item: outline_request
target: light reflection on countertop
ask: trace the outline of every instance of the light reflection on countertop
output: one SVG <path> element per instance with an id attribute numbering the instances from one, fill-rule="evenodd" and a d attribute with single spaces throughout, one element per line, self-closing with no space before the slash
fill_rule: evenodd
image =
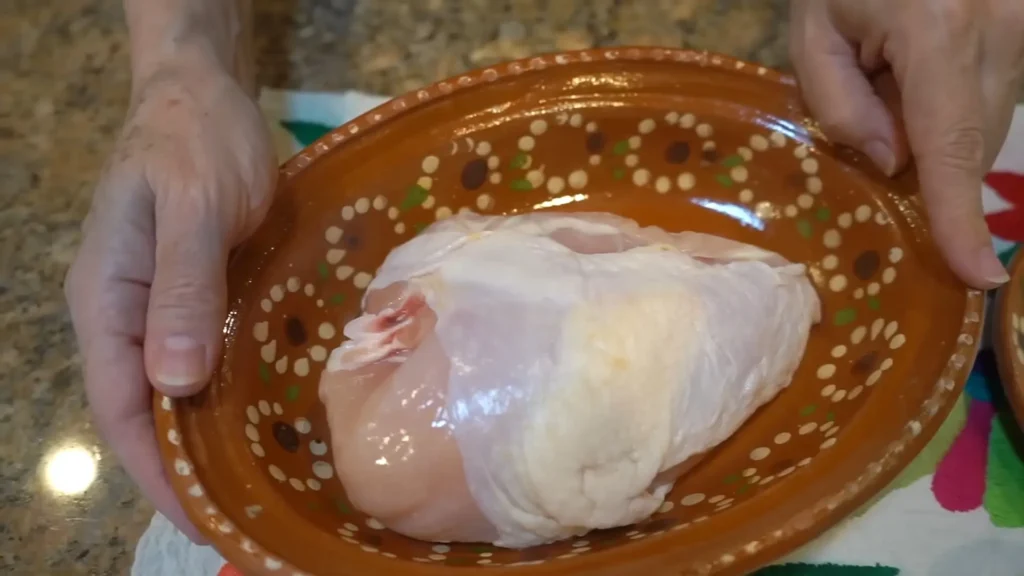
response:
<path id="1" fill-rule="evenodd" d="M 95 450 L 76 445 L 69 445 L 56 450 L 44 457 L 44 477 L 46 488 L 58 495 L 77 495 L 86 491 L 93 483 L 96 478 L 97 471 L 98 457 Z"/>

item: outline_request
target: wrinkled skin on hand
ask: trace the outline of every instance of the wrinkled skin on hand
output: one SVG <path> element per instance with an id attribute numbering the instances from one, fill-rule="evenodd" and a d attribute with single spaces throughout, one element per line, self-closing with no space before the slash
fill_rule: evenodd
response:
<path id="1" fill-rule="evenodd" d="M 808 106 L 829 138 L 863 151 L 888 175 L 901 171 L 912 154 L 918 170 L 922 195 L 937 242 L 952 269 L 966 282 L 978 288 L 993 288 L 1009 279 L 995 255 L 984 219 L 980 195 L 982 180 L 1005 141 L 1024 71 L 1024 1 L 1008 0 L 792 0 L 791 54 Z"/>
<path id="2" fill-rule="evenodd" d="M 100 431 L 150 502 L 197 542 L 200 534 L 191 526 L 167 481 L 158 451 L 151 408 L 151 384 L 170 396 L 186 396 L 202 389 L 220 352 L 222 324 L 226 314 L 226 264 L 229 250 L 257 226 L 270 206 L 278 167 L 268 131 L 254 100 L 227 74 L 212 66 L 194 66 L 162 69 L 137 88 L 122 135 L 100 181 L 84 229 L 83 243 L 66 279 L 65 289 L 84 362 L 86 392 Z"/>

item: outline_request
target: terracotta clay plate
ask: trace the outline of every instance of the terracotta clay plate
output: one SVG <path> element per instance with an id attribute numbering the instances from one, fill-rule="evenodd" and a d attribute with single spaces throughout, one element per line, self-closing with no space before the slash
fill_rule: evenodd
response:
<path id="1" fill-rule="evenodd" d="M 467 74 L 403 96 L 332 132 L 283 166 L 280 194 L 266 223 L 237 251 L 230 264 L 230 305 L 222 367 L 205 393 L 185 402 L 156 397 L 156 420 L 169 477 L 193 520 L 231 562 L 252 574 L 342 576 L 385 573 L 414 575 L 487 574 L 506 571 L 532 575 L 743 574 L 810 540 L 879 490 L 924 446 L 957 398 L 976 351 L 985 300 L 953 279 L 931 242 L 911 175 L 892 183 L 821 140 L 803 115 L 793 81 L 767 69 L 715 55 L 678 50 L 622 48 L 539 57 Z M 325 417 L 317 398 L 317 381 L 329 351 L 340 343 L 342 327 L 359 313 L 360 296 L 388 252 L 431 222 L 467 210 L 505 214 L 539 210 L 609 211 L 673 231 L 687 229 L 716 233 L 762 246 L 804 263 L 823 300 L 824 321 L 815 328 L 794 383 L 679 482 L 660 511 L 645 523 L 520 552 L 476 545 L 430 544 L 402 538 L 351 507 L 332 468 Z"/>
<path id="2" fill-rule="evenodd" d="M 1011 262 L 1009 269 L 1011 280 L 998 291 L 993 335 L 999 367 L 1000 378 L 1018 423 L 1024 428 L 1024 252 L 1018 251 Z"/>

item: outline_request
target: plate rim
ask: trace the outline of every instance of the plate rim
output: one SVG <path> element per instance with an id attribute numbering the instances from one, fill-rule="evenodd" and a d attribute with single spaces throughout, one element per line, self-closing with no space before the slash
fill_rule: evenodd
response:
<path id="1" fill-rule="evenodd" d="M 925 447 L 948 416 L 965 385 L 980 345 L 987 303 L 983 292 L 964 286 L 964 313 L 953 351 L 916 420 L 909 421 L 900 437 L 889 442 L 887 449 L 868 465 L 865 472 L 784 522 L 771 534 L 722 554 L 718 560 L 684 573 L 741 576 L 797 549 L 834 526 L 885 488 L 914 457 Z M 338 126 L 280 165 L 278 190 L 320 158 L 347 141 L 360 138 L 375 127 L 409 111 L 459 92 L 502 79 L 551 67 L 611 61 L 628 62 L 656 62 L 713 67 L 729 73 L 742 74 L 789 88 L 796 87 L 795 77 L 768 67 L 714 52 L 680 48 L 624 46 L 549 53 L 505 62 L 445 79 L 394 98 Z M 168 441 L 168 432 L 180 429 L 179 403 L 154 390 L 153 399 L 154 413 L 169 415 L 155 420 L 157 436 L 167 476 L 189 519 L 227 561 L 251 574 L 305 574 L 283 559 L 275 558 L 242 535 L 250 550 L 246 550 L 236 534 L 213 529 L 199 510 L 216 508 L 216 503 L 190 493 L 175 468 L 182 462 L 191 467 L 192 461 L 183 445 Z M 551 574 L 590 573 L 587 561 L 570 568 L 564 564 L 518 568 L 525 574 Z M 405 563 L 402 571 L 417 575 L 438 575 L 450 573 L 450 567 Z M 458 572 L 469 575 L 493 573 L 494 567 L 460 567 Z M 632 544 L 640 553 L 652 543 L 641 541 Z"/>
<path id="2" fill-rule="evenodd" d="M 1011 279 L 997 290 L 995 301 L 995 313 L 993 331 L 994 348 L 1001 384 L 1018 426 L 1024 427 L 1024 370 L 1018 369 L 1014 361 L 1015 337 L 1012 321 L 1011 291 L 1022 289 L 1024 278 L 1024 250 L 1018 249 L 1011 260 L 1007 270 Z"/>

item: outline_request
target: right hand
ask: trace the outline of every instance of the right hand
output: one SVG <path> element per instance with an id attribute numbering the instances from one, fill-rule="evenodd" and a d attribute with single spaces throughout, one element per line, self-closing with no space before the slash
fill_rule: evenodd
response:
<path id="1" fill-rule="evenodd" d="M 226 266 L 229 250 L 257 227 L 269 208 L 276 184 L 277 164 L 268 129 L 253 98 L 221 65 L 200 58 L 170 62 L 137 83 L 126 125 L 99 184 L 83 228 L 83 243 L 66 279 L 65 290 L 84 362 L 86 392 L 99 429 L 129 474 L 154 506 L 195 542 L 202 537 L 190 523 L 169 484 L 159 454 L 151 406 L 151 384 L 168 396 L 183 397 L 203 389 L 218 359 L 226 310 Z"/>

